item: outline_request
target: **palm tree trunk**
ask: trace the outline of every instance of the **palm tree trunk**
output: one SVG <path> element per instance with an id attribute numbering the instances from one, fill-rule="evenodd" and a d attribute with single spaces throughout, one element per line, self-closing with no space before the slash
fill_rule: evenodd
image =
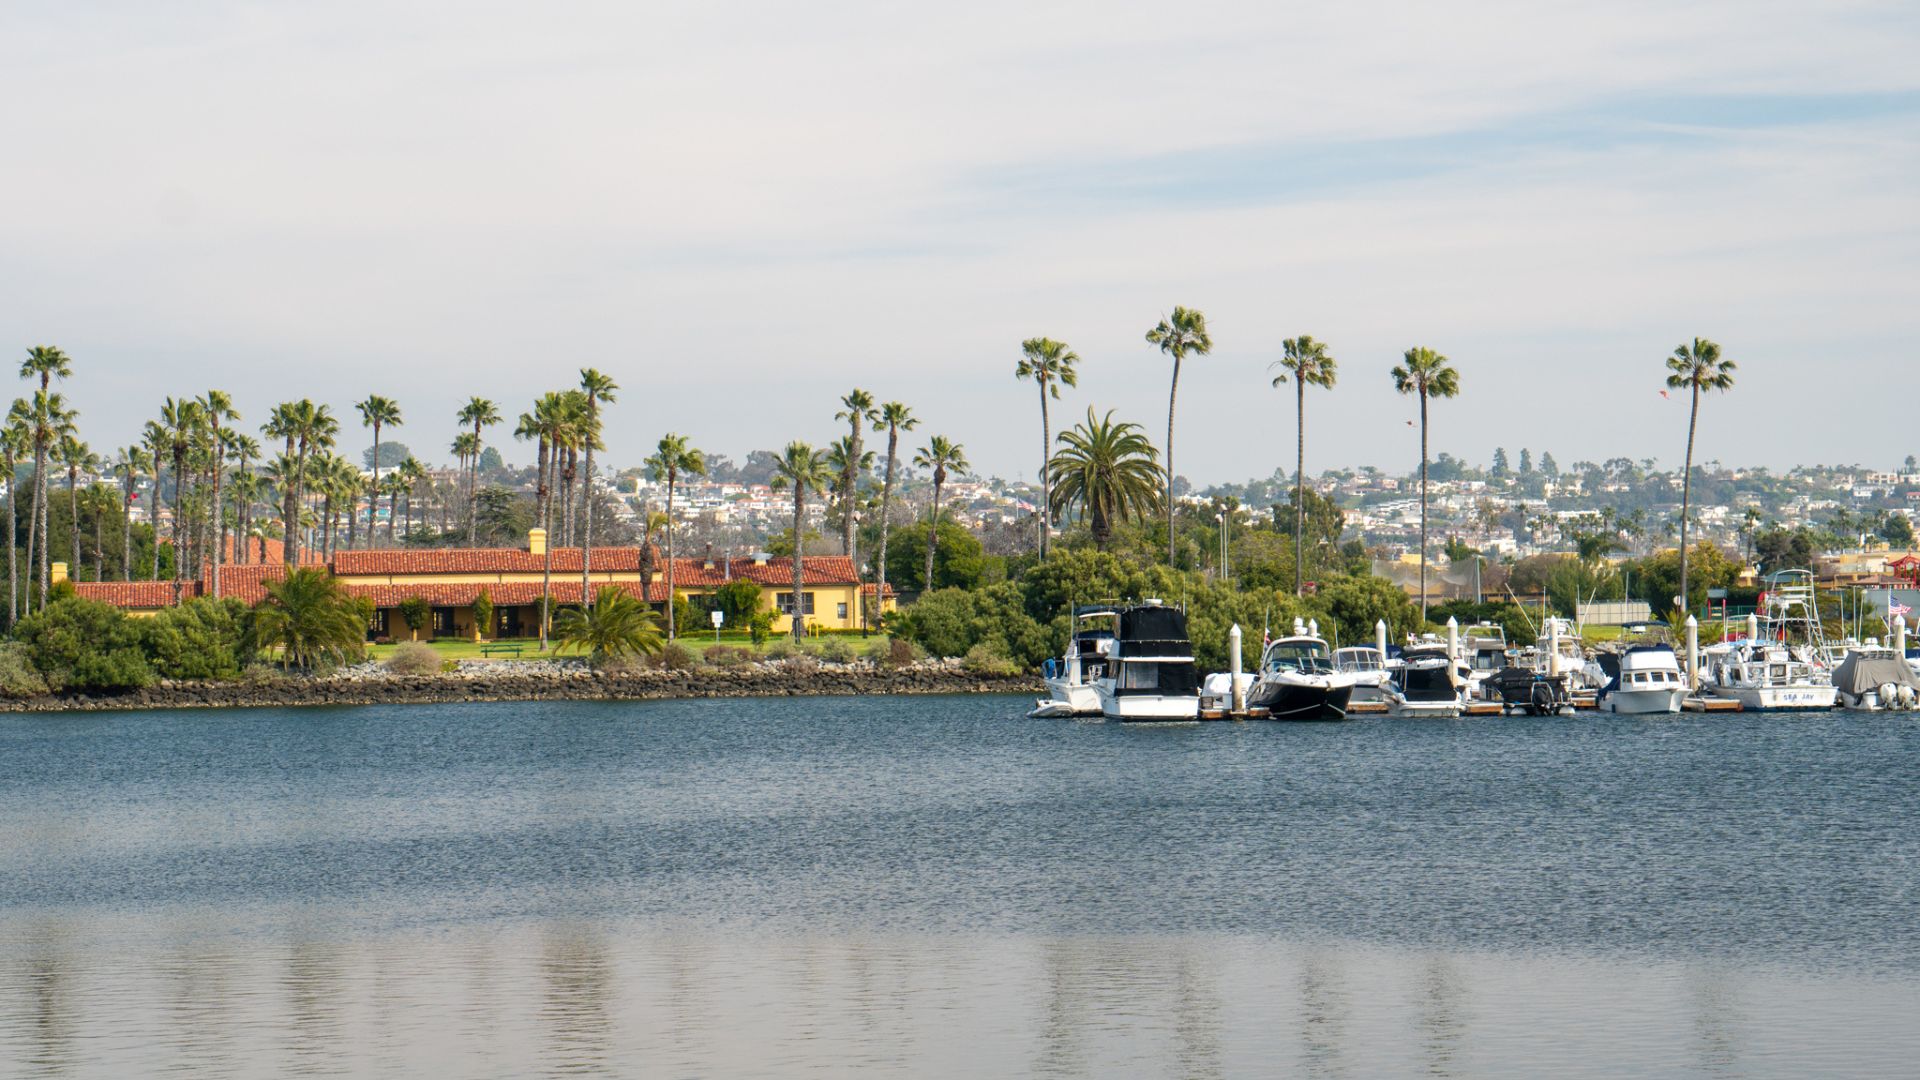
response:
<path id="1" fill-rule="evenodd" d="M 149 505 L 149 515 L 153 538 L 153 552 L 151 580 L 159 581 L 160 565 L 160 553 L 158 519 L 158 513 L 161 496 L 161 487 L 163 475 L 157 452 L 154 457 L 154 480 L 153 497 Z"/>
<path id="2" fill-rule="evenodd" d="M 1040 508 L 1041 531 L 1039 547 L 1040 555 L 1043 561 L 1048 554 L 1051 526 L 1050 503 L 1050 431 L 1047 398 L 1047 382 L 1044 375 L 1037 381 L 1040 392 L 1043 438 L 1043 453 L 1041 461 L 1041 485 Z"/>
<path id="3" fill-rule="evenodd" d="M 1683 506 L 1680 527 L 1680 606 L 1683 612 L 1690 609 L 1688 531 L 1689 527 L 1691 463 L 1696 431 L 1699 396 L 1699 387 L 1697 381 L 1693 385 L 1685 465 L 1683 471 Z"/>
<path id="4" fill-rule="evenodd" d="M 217 599 L 221 596 L 221 585 L 220 572 L 221 566 L 227 559 L 227 526 L 225 509 L 222 503 L 222 479 L 223 467 L 220 431 L 216 421 L 213 433 L 212 467 L 212 511 L 215 523 L 215 549 L 212 562 L 211 581 L 212 596 Z"/>
<path id="5" fill-rule="evenodd" d="M 481 425 L 476 421 L 474 428 L 475 439 L 474 450 L 470 460 L 468 494 L 468 540 L 470 548 L 477 544 L 477 500 L 478 466 L 480 451 Z"/>
<path id="6" fill-rule="evenodd" d="M 552 605 L 551 592 L 551 570 L 553 545 L 551 527 L 552 509 L 551 488 L 543 486 L 543 490 L 539 492 L 544 508 L 541 524 L 548 537 L 544 555 L 540 620 L 540 642 L 539 651 L 545 652 L 548 645 L 548 630 Z M 546 442 L 543 438 L 541 452 L 543 463 L 549 456 L 557 456 L 550 453 Z M 547 466 L 543 471 L 543 478 L 551 467 Z"/>
<path id="7" fill-rule="evenodd" d="M 372 484 L 369 502 L 369 527 L 367 539 L 367 545 L 370 550 L 374 545 L 378 507 L 381 492 L 380 481 L 380 423 L 376 420 L 373 424 L 373 443 Z M 389 541 L 392 542 L 391 512 L 389 522 Z"/>
<path id="8" fill-rule="evenodd" d="M 590 414 L 590 428 L 585 451 L 585 470 L 581 488 L 582 605 L 591 608 L 590 580 L 592 504 L 593 492 L 593 430 L 597 425 L 597 412 Z M 671 596 L 669 596 L 668 609 L 670 626 L 672 611 Z M 642 596 L 645 590 L 642 582 Z"/>
<path id="9" fill-rule="evenodd" d="M 890 424 L 889 431 L 886 472 L 884 477 L 881 511 L 881 529 L 874 611 L 878 613 L 884 613 L 884 596 L 887 578 L 887 565 L 890 528 L 890 505 L 894 483 L 897 454 L 897 428 Z"/>
<path id="10" fill-rule="evenodd" d="M 70 541 L 72 566 L 69 578 L 75 581 L 80 580 L 83 563 L 81 548 L 81 535 L 78 511 L 77 465 L 69 464 L 69 474 Z"/>
<path id="11" fill-rule="evenodd" d="M 95 509 L 95 535 L 96 557 L 97 563 L 95 581 L 105 581 L 106 563 L 104 551 L 104 537 L 103 516 L 99 511 L 100 501 L 97 497 L 94 501 Z"/>
<path id="12" fill-rule="evenodd" d="M 43 441 L 38 441 L 35 449 L 34 499 L 29 526 L 29 545 L 28 558 L 30 573 L 37 573 L 39 606 L 44 608 L 47 597 L 48 586 L 46 566 L 44 515 L 46 496 L 45 478 L 46 450 Z"/>
<path id="13" fill-rule="evenodd" d="M 930 510 L 929 536 L 925 561 L 925 570 L 923 582 L 923 591 L 931 591 L 933 587 L 933 571 L 937 541 L 937 528 L 941 502 L 942 481 L 936 477 L 933 492 L 933 500 Z"/>
<path id="14" fill-rule="evenodd" d="M 1304 382 L 1296 376 L 1297 406 L 1297 429 L 1296 492 L 1296 596 L 1303 595 L 1304 477 Z"/>
<path id="15" fill-rule="evenodd" d="M 1173 567 L 1175 559 L 1174 514 L 1174 465 L 1173 456 L 1175 405 L 1177 398 L 1177 386 L 1180 368 L 1180 357 L 1175 354 L 1169 400 L 1169 413 L 1166 455 L 1167 477 L 1167 504 L 1166 511 L 1169 536 L 1169 569 Z"/>
<path id="16" fill-rule="evenodd" d="M 1428 469 L 1427 395 L 1423 387 L 1420 393 L 1421 431 L 1421 517 L 1419 562 L 1420 566 L 1421 620 L 1423 627 L 1427 617 L 1427 525 Z"/>
<path id="17" fill-rule="evenodd" d="M 132 582 L 132 560 L 133 556 L 132 535 L 131 508 L 134 485 L 134 474 L 130 468 L 126 480 L 126 488 L 123 500 L 123 581 Z"/>
<path id="18" fill-rule="evenodd" d="M 18 620 L 20 592 L 18 578 L 17 541 L 17 518 L 15 496 L 17 485 L 17 469 L 10 456 L 5 461 L 7 472 L 7 510 L 9 525 L 7 532 L 9 565 L 9 606 L 8 625 L 9 631 Z"/>
<path id="19" fill-rule="evenodd" d="M 670 642 L 676 638 L 677 630 L 674 603 L 674 560 L 675 548 L 674 525 L 674 511 L 676 480 L 676 470 L 669 466 L 667 473 L 668 486 L 666 531 L 667 547 L 667 563 L 665 571 L 666 593 L 667 637 Z M 642 586 L 643 594 L 645 586 L 643 582 Z"/>
<path id="20" fill-rule="evenodd" d="M 803 612 L 803 557 L 804 486 L 797 482 L 794 486 L 795 493 L 794 510 L 794 548 L 792 556 L 792 594 L 790 624 L 791 637 L 797 641 L 803 638 L 804 617 Z"/>

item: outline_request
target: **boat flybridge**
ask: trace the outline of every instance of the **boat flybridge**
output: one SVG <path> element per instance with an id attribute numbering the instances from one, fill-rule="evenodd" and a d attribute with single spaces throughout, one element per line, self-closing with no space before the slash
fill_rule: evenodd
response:
<path id="1" fill-rule="evenodd" d="M 1707 657 L 1707 691 L 1715 696 L 1737 700 L 1745 711 L 1828 709 L 1835 705 L 1837 693 L 1825 664 L 1827 648 L 1819 620 L 1813 577 L 1809 570 L 1785 570 L 1768 575 L 1759 610 L 1749 618 L 1746 638 L 1712 648 Z"/>
<path id="2" fill-rule="evenodd" d="M 1257 676 L 1245 699 L 1249 709 L 1262 709 L 1274 720 L 1344 720 L 1355 685 L 1355 676 L 1337 670 L 1327 642 L 1296 620 L 1293 635 L 1277 639 L 1265 647 Z"/>
<path id="3" fill-rule="evenodd" d="M 1117 641 L 1116 630 L 1119 609 L 1112 604 L 1078 606 L 1072 611 L 1073 631 L 1064 654 L 1057 660 L 1049 658 L 1043 668 L 1043 679 L 1050 696 L 1039 700 L 1029 717 L 1046 718 L 1102 715 L 1100 696 L 1094 684 L 1096 680 L 1105 676 L 1114 656 Z"/>
<path id="4" fill-rule="evenodd" d="M 1619 655 L 1603 654 L 1600 664 L 1612 676 L 1599 692 L 1598 707 L 1600 711 L 1621 714 L 1677 714 L 1690 691 L 1675 652 L 1670 643 L 1644 643 L 1632 645 Z"/>
<path id="5" fill-rule="evenodd" d="M 1148 599 L 1136 605 L 1111 607 L 1114 632 L 1111 652 L 1097 675 L 1088 679 L 1096 691 L 1101 714 L 1111 719 L 1130 721 L 1197 721 L 1199 717 L 1199 681 L 1193 658 L 1185 613 L 1156 599 Z"/>
<path id="6" fill-rule="evenodd" d="M 1461 716 L 1465 705 L 1464 696 L 1465 683 L 1459 664 L 1449 655 L 1445 645 L 1420 644 L 1410 646 L 1401 653 L 1401 664 L 1383 690 L 1389 714 L 1398 717 L 1452 718 Z"/>

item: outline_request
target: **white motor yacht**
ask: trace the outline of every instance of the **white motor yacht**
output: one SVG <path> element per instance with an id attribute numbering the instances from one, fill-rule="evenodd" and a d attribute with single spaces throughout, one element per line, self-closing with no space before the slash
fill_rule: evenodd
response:
<path id="1" fill-rule="evenodd" d="M 1350 699 L 1353 702 L 1380 702 L 1384 700 L 1383 689 L 1390 675 L 1386 658 L 1377 647 L 1370 646 L 1356 646 L 1337 649 L 1333 655 L 1334 670 L 1353 677 L 1354 684 Z"/>
<path id="2" fill-rule="evenodd" d="M 1465 703 L 1463 697 L 1464 682 L 1455 661 L 1448 656 L 1445 646 L 1421 645 L 1407 648 L 1402 654 L 1400 667 L 1382 690 L 1391 716 L 1450 718 L 1462 715 Z"/>
<path id="3" fill-rule="evenodd" d="M 1644 644 L 1631 647 L 1617 657 L 1617 669 L 1609 683 L 1601 688 L 1598 707 L 1601 711 L 1622 714 L 1648 714 L 1679 713 L 1689 690 L 1676 654 L 1669 644 Z M 1608 667 L 1607 658 L 1603 658 L 1602 667 Z"/>
<path id="4" fill-rule="evenodd" d="M 1768 575 L 1760 609 L 1749 618 L 1746 638 L 1708 650 L 1707 691 L 1715 696 L 1739 701 L 1744 711 L 1831 709 L 1838 695 L 1824 663 L 1826 645 L 1820 623 L 1812 573 L 1804 570 L 1787 570 Z"/>
<path id="5" fill-rule="evenodd" d="M 1047 718 L 1103 715 L 1095 680 L 1105 676 L 1113 656 L 1116 642 L 1115 625 L 1119 612 L 1113 605 L 1090 605 L 1076 608 L 1073 613 L 1074 629 L 1062 658 L 1048 660 L 1043 670 L 1043 679 L 1049 693 L 1028 715 L 1035 718 Z"/>
<path id="6" fill-rule="evenodd" d="M 1256 679 L 1248 691 L 1247 704 L 1250 709 L 1266 709 L 1269 718 L 1277 720 L 1341 720 L 1346 718 L 1348 704 L 1355 687 L 1354 676 L 1335 670 L 1331 652 L 1323 639 L 1305 632 L 1274 640 L 1264 651 Z"/>
<path id="7" fill-rule="evenodd" d="M 1184 612 L 1151 598 L 1138 605 L 1115 608 L 1116 629 L 1112 655 L 1100 676 L 1091 680 L 1098 696 L 1101 713 L 1108 718 L 1129 721 L 1197 721 L 1199 717 L 1199 686 Z"/>

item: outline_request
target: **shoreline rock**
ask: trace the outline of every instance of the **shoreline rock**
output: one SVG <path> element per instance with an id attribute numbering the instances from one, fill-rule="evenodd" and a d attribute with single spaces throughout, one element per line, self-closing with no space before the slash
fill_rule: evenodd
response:
<path id="1" fill-rule="evenodd" d="M 117 693 L 73 693 L 0 701 L 0 712 L 27 713 L 123 711 L 136 710 L 571 700 L 593 701 L 904 694 L 995 693 L 1036 693 L 1043 689 L 1036 675 L 986 675 L 968 671 L 956 661 L 927 661 L 896 669 L 860 662 L 845 665 L 764 661 L 731 668 L 701 666 L 687 670 L 596 671 L 579 661 L 461 662 L 454 671 L 418 676 L 396 675 L 374 665 L 359 665 L 320 677 L 289 676 L 257 681 L 166 681 L 144 688 Z M 538 662 L 536 671 L 517 670 Z"/>

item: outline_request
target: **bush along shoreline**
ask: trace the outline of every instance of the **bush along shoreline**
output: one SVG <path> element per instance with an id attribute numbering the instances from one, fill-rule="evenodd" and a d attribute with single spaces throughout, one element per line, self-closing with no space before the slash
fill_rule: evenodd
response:
<path id="1" fill-rule="evenodd" d="M 653 666 L 598 668 L 578 659 L 501 662 L 459 661 L 450 669 L 427 674 L 401 674 L 388 665 L 365 663 L 319 675 L 286 674 L 254 668 L 238 679 L 159 680 L 148 685 L 114 690 L 70 691 L 0 700 L 0 712 L 104 711 L 179 708 L 305 706 L 569 700 L 597 701 L 891 694 L 1036 693 L 1042 688 L 1038 677 L 983 671 L 960 660 L 921 660 L 897 667 L 862 659 L 840 665 L 798 657 L 725 666 L 697 665 L 677 668 Z"/>

